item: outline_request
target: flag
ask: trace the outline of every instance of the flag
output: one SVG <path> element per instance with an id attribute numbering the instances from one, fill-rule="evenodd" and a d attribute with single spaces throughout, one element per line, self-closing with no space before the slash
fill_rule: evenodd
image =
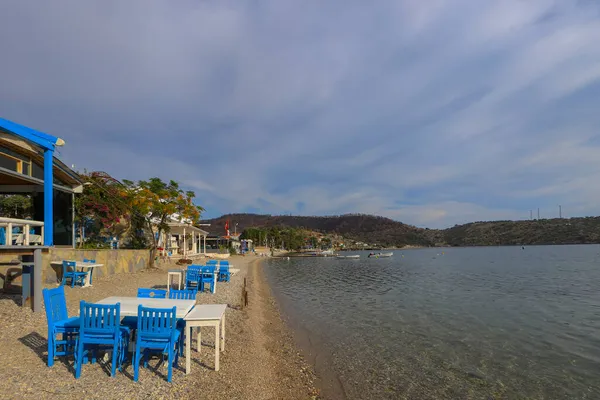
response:
<path id="1" fill-rule="evenodd" d="M 229 220 L 226 220 L 225 225 L 226 236 L 229 236 Z"/>

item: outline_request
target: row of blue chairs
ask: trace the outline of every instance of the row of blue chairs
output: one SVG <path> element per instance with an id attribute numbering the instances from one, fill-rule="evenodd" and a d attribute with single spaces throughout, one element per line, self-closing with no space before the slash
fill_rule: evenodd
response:
<path id="1" fill-rule="evenodd" d="M 52 366 L 56 356 L 75 355 L 75 377 L 80 378 L 82 365 L 90 360 L 95 364 L 98 351 L 105 350 L 112 350 L 112 359 L 111 376 L 115 376 L 117 369 L 122 370 L 122 366 L 127 356 L 128 345 L 132 334 L 135 333 L 135 350 L 132 362 L 134 370 L 134 381 L 138 380 L 140 362 L 144 361 L 144 366 L 147 367 L 149 355 L 154 351 L 168 356 L 168 375 L 167 380 L 171 382 L 173 365 L 177 366 L 178 358 L 183 351 L 183 334 L 185 326 L 184 319 L 176 319 L 176 308 L 166 309 L 138 306 L 138 317 L 126 317 L 121 320 L 119 303 L 112 305 L 101 305 L 80 301 L 80 317 L 69 317 L 67 312 L 64 285 L 54 289 L 44 289 L 43 294 L 48 324 L 48 367 Z M 196 290 L 170 290 L 168 298 L 185 299 L 195 299 L 197 294 Z M 139 288 L 138 297 L 166 298 L 165 290 Z"/>
<path id="2" fill-rule="evenodd" d="M 217 281 L 222 282 L 229 282 L 230 278 L 229 263 L 223 260 L 219 266 L 216 265 L 217 260 L 209 260 L 205 266 L 199 265 L 190 265 L 187 269 L 185 275 L 185 288 L 195 288 L 203 292 L 206 283 L 210 284 L 210 292 L 214 291 L 214 283 L 215 285 L 214 275 L 216 270 L 217 276 Z"/>

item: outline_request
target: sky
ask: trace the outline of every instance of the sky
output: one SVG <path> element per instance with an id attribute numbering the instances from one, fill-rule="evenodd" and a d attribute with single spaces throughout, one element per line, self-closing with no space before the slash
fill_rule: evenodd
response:
<path id="1" fill-rule="evenodd" d="M 355 213 L 377 214 L 422 227 L 441 228 L 472 221 L 504 219 L 527 219 L 539 209 L 542 218 L 556 217 L 561 204 L 564 217 L 600 215 L 600 2 L 592 0 L 405 0 L 368 2 L 351 0 L 263 1 L 54 0 L 51 5 L 31 0 L 0 0 L 0 116 L 66 140 L 58 158 L 77 170 L 104 171 L 119 179 L 139 180 L 156 176 L 177 181 L 186 189 L 194 191 L 207 219 L 231 212 L 312 215 Z"/>

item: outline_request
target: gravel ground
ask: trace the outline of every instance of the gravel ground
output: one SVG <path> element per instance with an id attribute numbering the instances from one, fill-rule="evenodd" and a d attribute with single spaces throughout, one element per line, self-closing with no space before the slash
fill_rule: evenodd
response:
<path id="1" fill-rule="evenodd" d="M 140 368 L 139 382 L 133 382 L 133 370 L 129 363 L 114 378 L 110 377 L 109 363 L 87 364 L 83 366 L 81 378 L 76 380 L 73 374 L 73 358 L 58 357 L 53 367 L 47 368 L 47 325 L 45 312 L 35 314 L 28 308 L 16 305 L 17 298 L 0 294 L 0 374 L 3 378 L 0 382 L 1 397 L 6 399 L 53 398 L 92 398 L 115 399 L 159 398 L 256 399 L 314 399 L 320 397 L 313 385 L 314 375 L 295 347 L 291 334 L 284 323 L 264 277 L 260 261 L 254 257 L 232 257 L 230 262 L 241 271 L 232 276 L 230 283 L 217 283 L 217 294 L 200 293 L 197 302 L 201 304 L 228 304 L 226 323 L 226 345 L 220 359 L 220 371 L 214 372 L 214 329 L 203 328 L 201 354 L 192 350 L 192 373 L 185 376 L 185 357 L 180 358 L 179 367 L 174 370 L 172 383 L 166 382 L 166 368 L 157 358 L 152 359 L 148 369 Z M 65 288 L 69 315 L 78 315 L 80 299 L 93 302 L 109 296 L 135 296 L 138 287 L 166 287 L 166 269 L 173 267 L 167 265 L 162 268 L 138 273 L 98 277 L 91 288 Z M 241 309 L 241 289 L 247 277 L 249 306 Z"/>

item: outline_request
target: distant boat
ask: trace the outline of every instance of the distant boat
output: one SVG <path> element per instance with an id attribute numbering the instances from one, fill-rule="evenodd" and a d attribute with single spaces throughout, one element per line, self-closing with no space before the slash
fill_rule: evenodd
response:
<path id="1" fill-rule="evenodd" d="M 384 258 L 391 257 L 393 256 L 393 252 L 389 252 L 387 253 L 370 253 L 368 256 L 368 258 L 373 258 L 371 257 L 378 258 Z"/>
<path id="2" fill-rule="evenodd" d="M 341 259 L 356 259 L 360 258 L 360 255 L 337 255 L 336 258 Z"/>

